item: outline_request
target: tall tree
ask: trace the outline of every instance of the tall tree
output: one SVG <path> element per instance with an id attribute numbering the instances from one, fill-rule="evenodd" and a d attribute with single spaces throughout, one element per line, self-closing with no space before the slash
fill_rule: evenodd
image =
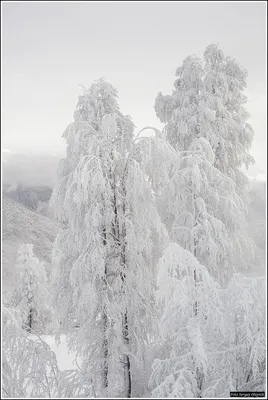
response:
<path id="1" fill-rule="evenodd" d="M 99 80 L 80 96 L 73 123 L 69 125 L 63 136 L 67 142 L 67 157 L 59 164 L 58 181 L 52 196 L 52 204 L 57 216 L 65 221 L 66 227 L 57 237 L 54 254 L 54 261 L 57 272 L 55 278 L 55 302 L 59 310 L 62 330 L 68 330 L 72 321 L 76 320 L 77 329 L 71 337 L 71 342 L 83 358 L 83 368 L 92 378 L 94 389 L 98 396 L 131 396 L 131 361 L 140 363 L 142 359 L 142 344 L 148 340 L 148 332 L 152 320 L 153 288 L 154 277 L 153 270 L 154 237 L 163 234 L 162 226 L 157 213 L 148 179 L 135 158 L 137 153 L 133 139 L 133 124 L 128 116 L 124 116 L 119 110 L 116 90 L 103 80 Z"/>
<path id="2" fill-rule="evenodd" d="M 231 262 L 236 265 L 246 268 L 252 264 L 254 256 L 254 247 L 253 243 L 243 228 L 248 211 L 249 197 L 249 181 L 242 169 L 243 167 L 247 168 L 254 163 L 254 159 L 249 153 L 254 135 L 254 131 L 248 122 L 249 114 L 246 109 L 247 97 L 245 93 L 246 86 L 247 72 L 236 60 L 225 56 L 222 50 L 216 45 L 212 44 L 207 47 L 204 53 L 204 68 L 205 72 L 204 81 L 204 96 L 207 105 L 214 113 L 215 117 L 211 124 L 211 131 L 213 140 L 212 145 L 215 155 L 215 160 L 214 165 L 218 169 L 234 182 L 237 195 L 241 198 L 240 206 L 244 218 L 236 223 L 228 227 L 228 232 L 231 239 L 234 244 L 234 249 Z"/>
<path id="3" fill-rule="evenodd" d="M 231 96 L 222 106 L 228 118 L 222 122 L 225 126 L 223 130 L 219 128 L 219 114 L 208 92 L 208 81 L 207 70 L 196 56 L 187 58 L 176 72 L 175 89 L 171 96 L 157 95 L 155 106 L 156 114 L 165 124 L 163 135 L 178 153 L 177 158 L 169 173 L 170 180 L 158 196 L 161 207 L 161 214 L 170 234 L 172 240 L 181 245 L 184 250 L 173 245 L 163 256 L 160 269 L 167 268 L 166 279 L 164 275 L 159 276 L 159 286 L 163 292 L 168 292 L 165 298 L 164 319 L 160 325 L 167 331 L 167 319 L 175 332 L 168 332 L 168 340 L 172 343 L 167 350 L 168 361 L 155 360 L 151 382 L 154 388 L 153 395 L 159 397 L 215 396 L 217 392 L 225 392 L 227 385 L 229 390 L 234 387 L 229 375 L 235 370 L 241 371 L 241 364 L 238 357 L 233 358 L 233 346 L 236 353 L 240 349 L 238 327 L 235 321 L 232 327 L 232 333 L 227 329 L 230 324 L 230 309 L 225 297 L 221 297 L 217 285 L 210 274 L 225 285 L 238 268 L 248 266 L 254 252 L 254 246 L 241 229 L 243 225 L 247 206 L 246 179 L 240 169 L 243 163 L 251 160 L 247 152 L 252 139 L 252 130 L 246 123 L 245 110 L 241 107 L 243 84 L 237 83 L 243 74 L 238 71 L 234 62 L 227 60 L 224 64 L 225 75 L 214 82 L 214 90 L 222 95 L 227 86 L 226 94 Z M 219 137 L 226 129 L 231 138 L 225 148 L 224 159 L 220 168 Z M 218 368 L 219 358 L 228 354 L 229 367 L 224 377 Z M 200 346 L 195 349 L 194 354 L 202 354 L 201 360 L 206 363 L 189 362 L 193 349 L 192 337 L 197 338 L 196 343 Z M 192 306 L 193 324 L 183 317 L 191 315 L 182 311 L 187 303 L 188 311 Z M 181 264 L 187 267 L 187 277 L 180 286 Z M 238 97 L 237 104 L 231 93 L 234 77 Z M 236 344 L 227 338 L 228 332 L 232 334 L 237 330 Z M 173 339 L 183 332 L 184 336 L 182 349 L 179 342 Z M 232 147 L 231 157 L 225 156 L 228 146 Z M 232 142 L 232 129 L 236 129 L 236 139 Z M 237 152 L 239 161 L 236 158 L 236 147 L 239 147 L 239 141 L 243 142 Z M 183 287 L 187 287 L 187 296 L 183 295 Z M 208 300 L 206 291 L 211 294 L 212 301 Z M 175 281 L 179 288 L 176 295 Z M 263 353 L 259 356 L 263 363 Z M 243 357 L 244 365 L 249 365 Z M 200 314 L 200 309 L 207 310 Z M 229 311 L 225 312 L 225 306 Z"/>
<path id="4" fill-rule="evenodd" d="M 209 177 L 199 176 L 203 181 L 202 185 L 206 182 L 204 188 L 208 195 L 199 196 L 212 217 L 222 225 L 226 231 L 230 246 L 225 246 L 225 250 L 218 246 L 217 268 L 227 274 L 225 281 L 231 278 L 230 271 L 234 271 L 238 265 L 245 267 L 249 266 L 252 261 L 254 247 L 252 241 L 241 231 L 247 209 L 247 192 L 246 185 L 247 179 L 240 169 L 244 162 L 248 164 L 252 159 L 248 153 L 252 138 L 253 131 L 246 122 L 247 114 L 242 105 L 244 98 L 242 91 L 245 85 L 245 74 L 233 60 L 225 59 L 220 51 L 216 52 L 214 45 L 208 47 L 205 53 L 205 67 L 199 58 L 192 56 L 186 58 L 176 72 L 178 78 L 175 82 L 175 89 L 171 96 L 158 95 L 155 104 L 156 115 L 166 124 L 162 132 L 171 145 L 178 151 L 185 155 L 184 160 L 190 159 L 190 151 L 197 139 L 209 142 L 211 149 L 214 154 Z M 217 72 L 209 73 L 208 60 L 216 59 L 215 51 L 219 59 L 218 64 L 224 69 L 224 73 Z M 183 208 L 184 194 L 179 194 L 177 189 L 177 199 L 176 204 L 171 205 L 175 213 Z M 219 142 L 226 143 L 223 152 L 224 160 L 219 155 Z M 196 174 L 197 168 L 197 163 L 191 163 L 192 175 Z M 229 132 L 230 139 L 224 140 L 225 132 Z M 232 148 L 231 156 L 227 157 L 229 147 Z M 181 222 L 181 227 L 187 227 L 187 222 Z M 200 262 L 207 266 L 203 259 L 198 258 Z M 231 133 L 233 129 L 235 133 L 235 140 Z M 220 118 L 222 114 L 226 115 L 224 119 Z M 177 173 L 174 168 L 173 175 Z M 219 186 L 219 176 L 221 181 Z"/>

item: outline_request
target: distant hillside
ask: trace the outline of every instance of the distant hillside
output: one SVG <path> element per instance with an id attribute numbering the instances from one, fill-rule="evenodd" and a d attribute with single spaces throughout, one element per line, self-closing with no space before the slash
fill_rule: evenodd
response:
<path id="1" fill-rule="evenodd" d="M 29 209 L 33 211 L 38 210 L 41 204 L 48 203 L 51 197 L 52 193 L 52 187 L 46 186 L 33 186 L 18 184 L 15 188 L 11 185 L 3 184 L 3 191 L 4 193 Z"/>
<path id="2" fill-rule="evenodd" d="M 3 267 L 2 271 L 3 275 L 3 287 L 4 291 L 8 290 L 14 279 L 14 266 L 16 261 L 17 251 L 19 246 L 24 243 L 32 243 L 34 246 L 35 255 L 41 260 L 45 262 L 48 272 L 50 268 L 52 244 L 60 228 L 62 227 L 60 223 L 49 218 L 31 211 L 8 196 L 4 194 L 2 200 L 2 257 Z"/>

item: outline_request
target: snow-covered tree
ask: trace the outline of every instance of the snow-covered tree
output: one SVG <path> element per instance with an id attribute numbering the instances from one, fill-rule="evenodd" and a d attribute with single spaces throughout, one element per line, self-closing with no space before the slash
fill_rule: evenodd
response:
<path id="1" fill-rule="evenodd" d="M 247 122 L 249 115 L 245 108 L 247 98 L 244 92 L 246 85 L 247 72 L 234 59 L 224 56 L 223 51 L 216 45 L 209 45 L 204 52 L 204 62 L 196 56 L 188 56 L 176 71 L 177 79 L 174 83 L 175 89 L 171 95 L 164 96 L 160 93 L 157 97 L 155 103 L 156 114 L 165 125 L 164 131 L 167 139 L 176 150 L 187 150 L 192 141 L 199 137 L 205 137 L 210 143 L 215 153 L 214 166 L 233 179 L 240 189 L 245 183 L 245 177 L 239 168 L 243 165 L 247 167 L 255 161 L 249 153 L 254 133 L 252 128 Z"/>
<path id="2" fill-rule="evenodd" d="M 223 174 L 213 166 L 214 156 L 213 151 L 207 139 L 200 138 L 191 143 L 188 151 L 179 153 L 169 175 L 170 179 L 163 192 L 160 199 L 161 213 L 170 234 L 171 239 L 189 251 L 205 266 L 214 277 L 223 281 L 223 278 L 231 274 L 233 265 L 229 260 L 234 249 L 228 233 L 228 227 L 233 225 L 243 218 L 241 201 L 235 191 L 235 186 L 232 180 Z"/>
<path id="3" fill-rule="evenodd" d="M 242 92 L 245 85 L 245 75 L 233 60 L 225 59 L 221 51 L 216 52 L 217 46 L 208 46 L 205 55 L 205 66 L 197 56 L 187 57 L 176 71 L 178 78 L 175 82 L 175 89 L 171 96 L 158 95 L 155 104 L 156 113 L 165 126 L 163 130 L 163 135 L 173 147 L 181 153 L 180 159 L 186 164 L 179 173 L 179 161 L 173 171 L 172 185 L 177 178 L 176 189 L 164 190 L 169 201 L 169 209 L 173 210 L 173 219 L 181 219 L 176 228 L 178 233 L 181 229 L 180 236 L 184 235 L 185 240 L 189 239 L 188 244 L 183 244 L 184 248 L 188 248 L 194 240 L 192 235 L 186 234 L 187 228 L 189 233 L 189 220 L 193 217 L 185 212 L 193 203 L 188 197 L 194 198 L 195 194 L 189 187 L 179 191 L 183 179 L 188 176 L 188 186 L 193 179 L 195 187 L 197 182 L 202 192 L 198 196 L 198 204 L 210 217 L 209 225 L 203 230 L 207 234 L 210 230 L 210 238 L 202 244 L 213 243 L 213 248 L 207 249 L 214 259 L 211 263 L 230 278 L 229 272 L 236 270 L 238 266 L 247 267 L 252 263 L 254 250 L 253 243 L 242 230 L 247 210 L 247 179 L 240 169 L 243 164 L 248 164 L 251 159 L 248 152 L 252 139 L 253 130 L 246 123 L 247 115 L 242 105 L 244 98 Z M 205 143 L 210 155 L 209 177 L 207 165 L 204 170 L 204 163 L 197 162 L 193 150 L 198 142 L 199 147 L 201 142 Z M 219 79 L 209 72 L 208 61 L 218 57 L 218 63 L 223 63 L 224 72 Z M 227 99 L 221 101 L 221 112 L 227 117 L 222 120 L 220 112 L 216 105 L 214 90 L 218 97 L 227 95 Z M 219 155 L 219 144 L 221 140 L 226 144 L 223 150 L 224 160 Z M 224 140 L 225 130 L 232 139 L 232 133 L 234 129 L 236 139 Z M 225 231 L 224 238 L 221 234 L 221 244 L 217 243 L 218 230 Z M 207 261 L 198 256 L 199 261 L 204 265 L 211 268 Z M 191 221 L 192 226 L 197 226 L 195 221 Z M 230 146 L 233 149 L 228 158 Z M 198 215 L 201 214 L 196 203 Z M 176 202 L 171 203 L 176 195 Z M 234 158 L 238 153 L 238 161 Z M 215 223 L 211 224 L 212 218 Z M 197 213 L 192 211 L 192 215 Z"/>
<path id="4" fill-rule="evenodd" d="M 38 258 L 34 257 L 32 244 L 24 244 L 19 247 L 16 268 L 16 281 L 12 296 L 12 304 L 20 309 L 23 316 L 23 324 L 26 329 L 30 331 L 33 330 L 38 330 L 41 326 L 44 330 L 44 325 L 49 323 L 50 313 L 48 305 L 47 277 L 43 262 L 38 261 Z"/>
<path id="5" fill-rule="evenodd" d="M 158 342 L 162 348 L 162 357 L 154 359 L 150 381 L 153 397 L 175 397 L 179 398 L 190 397 L 229 397 L 230 391 L 264 391 L 266 380 L 266 323 L 265 282 L 263 278 L 248 278 L 239 274 L 235 274 L 226 289 L 220 289 L 217 283 L 213 280 L 205 267 L 200 264 L 192 254 L 175 243 L 170 243 L 159 262 L 158 289 L 158 299 L 163 308 L 162 318 L 160 322 L 160 330 L 163 337 Z"/>
<path id="6" fill-rule="evenodd" d="M 86 377 L 78 370 L 70 370 L 60 371 L 57 362 L 55 353 L 50 348 L 48 344 L 38 335 L 30 335 L 22 328 L 23 322 L 23 316 L 20 308 L 9 306 L 4 304 L 2 308 L 2 376 L 2 398 L 77 398 L 94 397 L 94 393 L 91 386 Z"/>
<path id="7" fill-rule="evenodd" d="M 248 168 L 250 164 L 254 164 L 254 159 L 249 153 L 254 135 L 254 131 L 247 121 L 250 116 L 246 109 L 247 98 L 245 94 L 247 71 L 238 64 L 236 60 L 225 56 L 223 52 L 218 46 L 212 44 L 207 47 L 204 53 L 204 68 L 205 72 L 204 81 L 204 95 L 208 108 L 214 112 L 215 117 L 211 124 L 211 129 L 213 140 L 211 143 L 215 154 L 215 167 L 235 182 L 235 189 L 237 194 L 241 199 L 241 210 L 244 216 L 244 221 L 240 220 L 235 225 L 228 227 L 229 235 L 233 243 L 235 243 L 233 255 L 233 264 L 247 269 L 253 262 L 254 256 L 254 246 L 248 235 L 243 228 L 245 224 L 245 219 L 247 216 L 249 200 L 249 180 L 242 170 L 242 166 Z"/>
<path id="8" fill-rule="evenodd" d="M 228 321 L 228 333 L 226 336 L 229 342 L 229 346 L 221 360 L 217 360 L 222 368 L 221 376 L 227 372 L 233 387 L 238 391 L 246 390 L 245 387 L 249 390 L 256 390 L 256 385 L 261 387 L 263 391 L 265 384 L 266 360 L 266 312 L 265 289 L 265 282 L 264 278 L 248 278 L 240 274 L 236 274 L 223 293 L 223 297 Z M 223 362 L 231 367 L 231 370 L 224 368 Z"/>
<path id="9" fill-rule="evenodd" d="M 192 253 L 175 243 L 171 243 L 166 249 L 159 262 L 158 287 L 158 299 L 163 308 L 163 313 L 160 326 L 166 354 L 166 359 L 154 359 L 152 374 L 150 380 L 150 385 L 153 389 L 152 393 L 153 397 L 173 397 L 177 398 L 192 397 L 202 397 L 203 390 L 207 383 L 207 377 L 215 367 L 212 355 L 216 347 L 223 340 L 224 330 L 224 316 L 222 311 L 218 285 L 210 276 L 206 268 L 199 263 Z"/>
<path id="10" fill-rule="evenodd" d="M 239 274 L 235 274 L 226 289 L 222 290 L 220 295 L 223 312 L 223 323 L 222 340 L 218 340 L 217 346 L 211 354 L 211 359 L 213 367 L 208 375 L 208 384 L 204 386 L 203 397 L 221 398 L 230 396 L 230 391 L 265 391 L 266 377 L 266 346 L 265 287 L 263 278 L 251 279 Z"/>
<path id="11" fill-rule="evenodd" d="M 71 338 L 70 342 L 82 357 L 83 363 L 83 371 L 91 378 L 97 396 L 131 396 L 131 363 L 138 363 L 141 369 L 144 345 L 149 341 L 153 322 L 154 254 L 156 238 L 164 233 L 154 202 L 153 194 L 149 184 L 149 180 L 136 159 L 139 152 L 133 139 L 133 130 L 134 126 L 129 117 L 123 115 L 119 110 L 116 90 L 103 80 L 99 80 L 80 96 L 74 119 L 63 135 L 67 142 L 67 157 L 61 161 L 58 171 L 58 181 L 53 193 L 51 204 L 58 218 L 64 220 L 67 227 L 57 237 L 54 250 L 55 280 L 55 303 L 59 312 L 62 330 L 70 330 L 71 323 L 75 321 L 77 327 Z"/>
<path id="12" fill-rule="evenodd" d="M 224 173 L 234 180 L 241 194 L 244 184 L 248 182 L 240 168 L 243 165 L 247 167 L 255 161 L 249 153 L 254 133 L 252 128 L 247 122 L 249 115 L 245 108 L 247 100 L 245 93 L 247 73 L 245 69 L 238 64 L 236 60 L 225 56 L 222 50 L 216 45 L 209 45 L 204 52 L 205 67 L 204 88 L 204 95 L 208 106 L 214 113 L 215 117 L 212 123 L 212 131 L 215 138 L 214 150 L 215 152 L 215 166 Z"/>
<path id="13" fill-rule="evenodd" d="M 243 74 L 234 61 L 223 59 L 224 75 L 214 82 L 213 95 L 230 97 L 222 102 L 225 114 L 229 119 L 219 121 L 219 111 L 212 100 L 212 96 L 209 92 L 209 69 L 195 56 L 186 59 L 176 73 L 179 79 L 175 81 L 175 89 L 171 96 L 157 95 L 155 106 L 156 114 L 165 125 L 162 136 L 177 150 L 178 154 L 168 174 L 169 180 L 158 196 L 162 217 L 167 227 L 172 240 L 182 246 L 187 252 L 191 267 L 188 272 L 190 285 L 179 286 L 178 295 L 174 295 L 172 282 L 160 275 L 159 286 L 174 300 L 165 302 L 163 318 L 160 326 L 168 330 L 170 325 L 195 337 L 196 326 L 190 324 L 188 320 L 179 320 L 181 301 L 193 307 L 194 322 L 199 320 L 199 309 L 205 307 L 212 317 L 207 324 L 207 313 L 201 323 L 198 343 L 204 351 L 202 360 L 206 360 L 206 368 L 189 363 L 187 356 L 182 361 L 181 356 L 187 347 L 177 348 L 174 357 L 174 344 L 168 336 L 167 359 L 154 361 L 151 383 L 153 388 L 153 396 L 161 397 L 214 396 L 234 390 L 234 382 L 231 377 L 235 370 L 243 374 L 241 364 L 249 366 L 249 357 L 244 356 L 243 361 L 237 356 L 233 357 L 235 348 L 237 353 L 241 341 L 238 332 L 235 347 L 230 336 L 239 331 L 237 323 L 230 323 L 229 315 L 233 303 L 228 303 L 210 274 L 220 283 L 226 284 L 237 270 L 249 266 L 254 256 L 254 244 L 243 231 L 247 206 L 247 180 L 240 169 L 243 164 L 247 164 L 252 160 L 248 154 L 253 132 L 246 123 L 247 115 L 242 106 L 243 98 Z M 169 270 L 168 265 L 174 265 L 174 272 L 179 268 L 180 253 L 182 249 L 178 246 L 176 251 L 169 248 L 161 260 L 165 260 L 162 268 Z M 232 147 L 231 157 L 227 157 L 227 151 L 223 151 L 225 159 L 222 167 L 219 155 L 219 136 L 224 134 L 225 127 L 231 138 L 224 148 Z M 196 287 L 202 288 L 204 276 L 207 283 L 207 291 L 213 290 L 212 303 L 204 296 L 197 296 Z M 209 49 L 216 49 L 212 46 L 205 51 L 205 60 L 209 55 Z M 222 358 L 226 361 L 224 373 L 220 373 L 223 367 Z M 232 89 L 237 93 L 238 99 L 232 98 Z M 187 299 L 182 295 L 187 287 Z M 237 147 L 238 160 L 234 159 Z M 166 281 L 166 288 L 160 283 Z M 232 129 L 236 137 L 233 141 Z M 219 59 L 224 55 L 218 52 Z M 201 267 L 202 274 L 197 276 Z M 225 124 L 223 130 L 220 123 Z M 191 345 L 188 351 L 192 351 Z"/>
<path id="14" fill-rule="evenodd" d="M 9 307 L 4 305 L 2 311 L 3 311 L 2 318 L 2 391 L 3 397 L 12 398 L 17 398 L 38 397 L 36 398 L 51 397 L 57 385 L 57 380 L 59 376 L 59 370 L 57 364 L 55 355 L 41 338 L 30 338 L 26 331 L 21 328 L 24 322 L 24 315 L 19 307 Z"/>

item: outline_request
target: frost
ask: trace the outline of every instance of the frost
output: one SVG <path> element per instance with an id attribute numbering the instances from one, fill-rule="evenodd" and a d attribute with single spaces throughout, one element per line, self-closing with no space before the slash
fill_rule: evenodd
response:
<path id="1" fill-rule="evenodd" d="M 55 243 L 53 260 L 56 271 L 54 279 L 53 296 L 62 332 L 68 331 L 69 346 L 76 350 L 81 358 L 83 370 L 92 379 L 94 390 L 98 396 L 127 394 L 130 389 L 129 368 L 143 368 L 142 361 L 145 345 L 154 330 L 153 305 L 153 293 L 155 281 L 153 269 L 156 257 L 161 250 L 161 243 L 166 235 L 158 214 L 150 184 L 157 191 L 163 181 L 167 181 L 170 167 L 160 166 L 159 157 L 168 162 L 169 155 L 173 154 L 172 149 L 160 138 L 133 138 L 134 126 L 129 117 L 123 115 L 119 110 L 116 91 L 104 79 L 96 83 L 79 98 L 75 121 L 67 128 L 72 134 L 65 135 L 68 145 L 66 158 L 58 172 L 58 181 L 52 195 L 51 203 L 59 219 L 64 212 L 67 228 L 59 234 Z M 73 321 L 77 321 L 77 329 L 73 332 Z"/>

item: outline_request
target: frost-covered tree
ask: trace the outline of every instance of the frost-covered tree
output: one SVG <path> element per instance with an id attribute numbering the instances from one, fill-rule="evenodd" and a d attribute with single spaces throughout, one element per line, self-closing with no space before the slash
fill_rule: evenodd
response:
<path id="1" fill-rule="evenodd" d="M 188 220 L 193 218 L 185 212 L 193 202 L 186 203 L 195 193 L 189 194 L 189 187 L 179 194 L 179 184 L 187 175 L 197 182 L 204 194 L 199 196 L 198 204 L 210 214 L 218 228 L 226 230 L 225 238 L 215 246 L 216 241 L 214 228 L 209 227 L 210 239 L 206 241 L 213 245 L 213 251 L 207 249 L 214 257 L 214 267 L 223 272 L 232 271 L 242 267 L 248 267 L 253 260 L 254 246 L 252 242 L 242 230 L 247 209 L 247 179 L 240 169 L 243 164 L 248 164 L 251 159 L 248 152 L 252 139 L 253 131 L 246 122 L 247 116 L 242 104 L 244 100 L 242 92 L 245 86 L 245 74 L 234 61 L 224 57 L 221 51 L 216 52 L 217 47 L 212 45 L 207 48 L 205 54 L 205 64 L 196 56 L 187 57 L 176 71 L 178 78 L 175 82 L 175 88 L 171 96 L 158 95 L 155 104 L 156 113 L 165 126 L 163 130 L 163 134 L 171 145 L 182 154 L 181 159 L 188 160 L 188 168 L 180 172 L 176 171 L 177 166 L 173 170 L 173 179 L 177 175 L 177 189 L 170 192 L 176 195 L 176 203 L 171 204 L 173 196 L 169 200 L 170 209 L 173 209 L 173 218 L 181 219 L 176 231 L 181 230 L 180 236 L 187 236 L 186 231 L 189 227 Z M 206 170 L 200 167 L 200 163 L 192 161 L 195 157 L 192 151 L 193 146 L 201 142 L 210 144 L 211 162 L 209 177 Z M 219 63 L 223 63 L 224 74 L 218 79 L 210 71 L 212 67 L 208 67 L 208 62 L 218 53 Z M 221 112 L 217 107 L 216 95 L 221 97 Z M 188 247 L 184 243 L 184 247 L 189 249 L 190 243 L 194 239 L 188 235 Z M 224 159 L 219 156 L 219 148 L 223 148 Z M 199 261 L 207 267 L 208 263 L 198 256 Z M 230 139 L 224 139 L 225 131 L 229 133 Z M 225 147 L 219 146 L 220 141 L 225 142 Z M 229 147 L 233 149 L 229 158 Z M 221 113 L 225 115 L 225 119 L 220 118 Z M 207 192 L 208 198 L 203 192 Z M 221 181 L 219 186 L 219 176 Z M 232 135 L 233 130 L 235 139 Z"/>
<path id="2" fill-rule="evenodd" d="M 245 108 L 247 98 L 244 92 L 246 85 L 247 71 L 234 60 L 223 55 L 223 51 L 216 45 L 209 45 L 204 52 L 204 62 L 195 55 L 187 57 L 176 71 L 177 79 L 174 83 L 175 88 L 172 95 L 164 96 L 160 93 L 157 97 L 155 103 L 156 114 L 165 125 L 164 131 L 168 140 L 176 150 L 187 150 L 192 141 L 200 136 L 208 139 L 215 153 L 215 167 L 233 179 L 238 186 L 242 185 L 245 178 L 240 169 L 243 165 L 247 167 L 255 161 L 249 153 L 254 133 L 252 128 L 247 122 L 249 115 Z"/>
<path id="3" fill-rule="evenodd" d="M 67 142 L 67 157 L 61 161 L 58 171 L 58 180 L 52 196 L 52 205 L 58 218 L 65 222 L 66 228 L 58 236 L 55 243 L 54 264 L 56 269 L 54 297 L 61 321 L 61 329 L 69 332 L 71 324 L 75 321 L 77 327 L 69 341 L 79 353 L 83 361 L 82 369 L 92 380 L 96 396 L 131 396 L 131 363 L 137 363 L 142 368 L 143 349 L 149 339 L 153 321 L 154 255 L 156 238 L 163 234 L 163 229 L 157 213 L 149 180 L 136 158 L 140 153 L 133 139 L 133 124 L 128 116 L 124 116 L 119 110 L 116 90 L 103 80 L 99 80 L 80 96 L 74 118 L 74 122 L 70 124 L 63 135 Z"/>
<path id="4" fill-rule="evenodd" d="M 16 280 L 14 289 L 12 295 L 12 304 L 20 309 L 23 316 L 23 324 L 26 329 L 30 331 L 33 330 L 38 330 L 45 327 L 44 325 L 49 323 L 50 313 L 48 301 L 47 278 L 44 264 L 38 260 L 38 258 L 34 257 L 32 244 L 24 244 L 19 247 L 16 266 Z"/>
<path id="5" fill-rule="evenodd" d="M 200 321 L 199 309 L 206 308 L 206 312 L 202 318 L 198 343 L 204 350 L 202 360 L 206 360 L 206 368 L 202 368 L 195 363 L 189 364 L 187 356 L 182 361 L 181 356 L 188 346 L 177 347 L 174 354 L 174 344 L 170 335 L 167 340 L 166 360 L 155 360 L 151 380 L 154 397 L 187 397 L 191 396 L 214 397 L 221 393 L 225 394 L 237 387 L 242 387 L 244 368 L 250 367 L 249 355 L 243 343 L 244 357 L 238 355 L 237 351 L 241 346 L 240 328 L 235 311 L 235 323 L 230 322 L 230 317 L 233 302 L 228 303 L 222 293 L 226 294 L 229 289 L 220 290 L 210 274 L 218 281 L 224 284 L 230 280 L 234 272 L 251 264 L 254 254 L 254 246 L 243 230 L 247 208 L 247 180 L 240 169 L 243 164 L 247 164 L 251 159 L 248 154 L 253 132 L 246 122 L 247 117 L 242 105 L 244 85 L 237 83 L 243 74 L 234 62 L 227 59 L 223 61 L 225 73 L 215 84 L 214 88 L 221 97 L 227 87 L 228 100 L 224 104 L 229 119 L 223 120 L 224 129 L 220 129 L 219 115 L 208 89 L 208 68 L 195 56 L 186 59 L 176 73 L 175 89 L 171 96 L 158 95 L 155 105 L 156 114 L 165 125 L 162 134 L 178 153 L 176 159 L 168 173 L 169 181 L 157 195 L 162 217 L 168 229 L 172 240 L 181 245 L 187 252 L 192 267 L 188 271 L 190 285 L 183 284 L 176 297 L 172 295 L 174 286 L 171 280 L 166 280 L 166 287 L 161 284 L 166 279 L 160 274 L 159 285 L 163 292 L 171 290 L 169 295 L 174 301 L 165 302 L 163 318 L 160 326 L 168 330 L 173 323 L 177 338 L 179 326 L 182 332 L 194 335 L 196 326 L 189 324 L 188 320 L 179 320 L 181 301 L 193 309 L 194 321 Z M 224 151 L 224 165 L 220 166 L 219 138 L 226 128 L 231 139 L 224 144 L 233 147 L 230 158 Z M 176 251 L 168 250 L 163 257 L 165 269 L 169 265 L 174 265 L 174 271 L 179 270 L 179 249 L 183 255 L 182 249 L 178 246 Z M 206 289 L 214 293 L 212 303 L 203 295 L 197 296 L 196 287 L 202 288 L 204 281 L 208 283 Z M 184 287 L 187 287 L 187 299 L 182 295 Z M 237 332 L 235 346 L 232 338 L 233 332 Z M 237 93 L 238 99 L 232 98 L 232 89 Z M 244 297 L 245 307 L 248 307 L 249 298 Z M 240 383 L 235 384 L 232 376 L 236 376 Z M 212 318 L 207 323 L 207 312 Z M 197 276 L 200 267 L 203 274 Z M 240 306 L 238 300 L 233 309 Z M 187 348 L 191 355 L 192 346 Z M 207 48 L 205 58 L 210 53 Z M 236 147 L 238 158 L 235 159 Z M 226 361 L 225 368 L 222 359 Z M 263 355 L 260 356 L 263 364 Z"/>
<path id="6" fill-rule="evenodd" d="M 3 397 L 11 398 L 44 397 L 51 397 L 53 391 L 56 387 L 59 376 L 59 370 L 57 364 L 55 355 L 41 338 L 31 338 L 22 327 L 24 320 L 24 315 L 19 307 L 9 307 L 4 305 L 2 311 L 3 311 L 2 318 L 2 391 Z"/>
<path id="7" fill-rule="evenodd" d="M 249 115 L 245 108 L 247 98 L 244 92 L 246 85 L 247 71 L 237 63 L 237 61 L 224 55 L 223 51 L 216 45 L 209 45 L 204 52 L 204 61 L 205 59 L 204 94 L 208 106 L 214 113 L 215 117 L 212 123 L 212 131 L 215 138 L 214 151 L 215 149 L 215 166 L 234 180 L 241 191 L 243 186 L 248 181 L 239 168 L 243 165 L 247 167 L 255 161 L 249 153 L 254 133 L 252 128 L 247 122 Z"/>
<path id="8" fill-rule="evenodd" d="M 224 328 L 224 315 L 222 311 L 218 285 L 211 277 L 206 268 L 199 263 L 192 253 L 184 249 L 176 243 L 171 243 L 166 249 L 159 262 L 158 287 L 158 299 L 163 308 L 163 313 L 160 325 L 166 355 L 166 359 L 154 359 L 150 381 L 153 397 L 173 397 L 177 398 L 192 397 L 203 397 L 203 390 L 208 384 L 208 376 L 215 367 L 212 356 L 219 343 L 223 342 Z"/>
<path id="9" fill-rule="evenodd" d="M 239 391 L 246 390 L 256 390 L 257 386 L 264 388 L 265 384 L 266 362 L 266 312 L 265 289 L 265 283 L 264 278 L 247 278 L 240 274 L 236 274 L 223 293 L 223 297 L 228 321 L 228 333 L 225 338 L 229 340 L 228 348 L 218 361 L 222 369 L 221 376 L 226 372 L 234 389 Z M 224 361 L 228 367 L 224 368 Z"/>
<path id="10" fill-rule="evenodd" d="M 222 290 L 220 296 L 223 309 L 223 323 L 222 340 L 218 340 L 217 346 L 212 353 L 212 364 L 214 367 L 207 376 L 209 384 L 204 386 L 203 397 L 230 397 L 230 391 L 265 391 L 266 379 L 266 322 L 265 285 L 264 279 L 251 279 L 239 274 L 235 274 L 226 289 Z"/>
<path id="11" fill-rule="evenodd" d="M 215 117 L 211 124 L 211 129 L 213 141 L 212 144 L 215 155 L 215 167 L 232 179 L 235 184 L 235 189 L 237 194 L 241 199 L 241 209 L 244 215 L 244 220 L 247 216 L 249 200 L 249 181 L 242 170 L 242 166 L 248 168 L 250 164 L 254 164 L 254 159 L 249 153 L 254 135 L 254 131 L 248 122 L 249 114 L 246 109 L 247 98 L 244 92 L 246 87 L 247 71 L 238 64 L 236 60 L 225 56 L 222 50 L 216 45 L 209 45 L 204 52 L 204 68 L 205 72 L 204 81 L 204 95 L 208 108 L 214 112 Z M 254 246 L 244 229 L 245 221 L 240 220 L 238 223 L 228 229 L 230 238 L 235 243 L 233 263 L 240 268 L 248 267 L 253 263 L 254 255 Z"/>
<path id="12" fill-rule="evenodd" d="M 172 167 L 168 183 L 162 193 L 160 201 L 161 207 L 161 213 L 168 229 L 171 239 L 189 251 L 205 266 L 214 277 L 221 280 L 232 272 L 233 265 L 229 260 L 234 249 L 228 233 L 228 228 L 243 218 L 241 201 L 235 191 L 235 186 L 232 180 L 223 174 L 213 166 L 214 154 L 209 142 L 204 138 L 200 138 L 191 143 L 188 151 L 179 153 Z"/>
<path id="13" fill-rule="evenodd" d="M 266 351 L 265 284 L 263 279 L 254 279 L 235 274 L 226 289 L 220 289 L 218 285 L 208 272 L 206 267 L 202 266 L 192 254 L 177 244 L 171 243 L 166 249 L 159 262 L 158 289 L 157 296 L 163 312 L 160 324 L 160 331 L 162 336 L 158 343 L 162 348 L 162 357 L 154 359 L 150 381 L 153 397 L 174 397 L 178 398 L 191 397 L 229 397 L 230 391 L 263 391 L 265 387 L 266 365 Z"/>
<path id="14" fill-rule="evenodd" d="M 2 308 L 2 367 L 1 371 L 2 375 L 2 394 L 3 398 L 75 398 L 95 397 L 91 385 L 87 381 L 87 377 L 82 374 L 79 370 L 70 370 L 60 371 L 58 367 L 55 353 L 50 348 L 48 344 L 39 335 L 30 335 L 22 328 L 23 322 L 23 316 L 20 308 L 15 307 L 4 304 Z"/>

